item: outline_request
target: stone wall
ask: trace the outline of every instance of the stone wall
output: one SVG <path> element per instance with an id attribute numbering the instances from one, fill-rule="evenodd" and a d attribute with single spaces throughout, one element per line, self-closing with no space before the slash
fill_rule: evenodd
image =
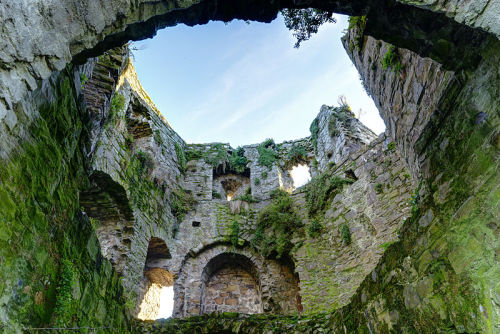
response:
<path id="1" fill-rule="evenodd" d="M 296 262 L 296 270 L 300 278 L 300 289 L 304 311 L 308 312 L 332 310 L 347 304 L 365 277 L 375 268 L 387 247 L 399 239 L 399 230 L 406 218 L 410 216 L 410 201 L 415 185 L 393 143 L 383 135 L 368 146 L 352 153 L 345 161 L 334 168 L 330 175 L 341 177 L 354 174 L 356 181 L 346 187 L 331 200 L 322 218 L 316 218 L 321 230 L 316 237 L 309 235 L 303 240 L 294 240 L 297 244 L 301 245 L 293 255 Z M 305 190 L 301 190 L 293 194 L 300 208 L 306 208 Z M 351 236 L 351 244 L 346 244 L 341 235 L 344 224 L 348 228 Z M 306 231 L 313 222 L 312 218 L 306 218 Z M 307 216 L 303 209 L 303 215 Z"/>
<path id="2" fill-rule="evenodd" d="M 260 288 L 255 280 L 249 272 L 243 267 L 236 265 L 229 265 L 220 269 L 209 278 L 204 287 L 204 291 L 203 298 L 201 302 L 201 314 L 216 312 L 236 312 L 248 314 L 262 313 L 262 302 Z"/>
<path id="3" fill-rule="evenodd" d="M 93 224 L 86 213 L 81 211 L 78 194 L 90 184 L 86 169 L 88 152 L 85 148 L 88 134 L 84 106 L 78 102 L 82 99 L 78 68 L 69 67 L 61 73 L 56 73 L 41 83 L 42 89 L 36 91 L 19 105 L 19 111 L 26 116 L 18 119 L 16 135 L 23 135 L 21 140 L 1 144 L 9 146 L 11 158 L 0 160 L 0 268 L 0 331 L 8 333 L 32 332 L 31 328 L 65 326 L 102 328 L 113 327 L 118 331 L 127 330 L 127 317 L 124 306 L 125 302 L 118 274 L 109 260 L 103 257 Z M 3 135 L 13 136 L 15 132 L 11 132 Z"/>

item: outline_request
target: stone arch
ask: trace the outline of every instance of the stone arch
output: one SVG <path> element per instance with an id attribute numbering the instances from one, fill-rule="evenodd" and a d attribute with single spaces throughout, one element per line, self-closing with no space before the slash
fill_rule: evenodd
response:
<path id="1" fill-rule="evenodd" d="M 140 304 L 137 317 L 142 320 L 156 320 L 159 316 L 161 303 L 166 301 L 161 300 L 162 293 L 162 289 L 166 287 L 173 287 L 175 276 L 170 271 L 166 269 L 168 260 L 172 258 L 171 254 L 164 240 L 156 237 L 152 237 L 149 242 L 148 249 L 144 266 L 143 277 L 139 296 L 138 300 Z"/>
<path id="2" fill-rule="evenodd" d="M 125 189 L 118 183 L 113 180 L 109 174 L 99 171 L 95 171 L 90 178 L 91 186 L 87 189 L 80 192 L 80 203 L 91 220 L 96 232 L 100 245 L 103 256 L 112 262 L 118 272 L 122 272 L 130 249 L 134 232 L 134 216 Z"/>
<path id="3" fill-rule="evenodd" d="M 236 253 L 229 252 L 219 254 L 211 259 L 202 271 L 202 286 L 200 306 L 200 313 L 203 314 L 215 312 L 235 312 L 251 314 L 262 313 L 262 300 L 259 273 L 254 263 L 247 256 Z"/>
<path id="4" fill-rule="evenodd" d="M 225 264 L 230 263 L 230 254 L 242 264 L 246 266 L 246 271 L 260 289 L 263 313 L 286 314 L 297 312 L 301 310 L 298 283 L 293 267 L 288 263 L 267 259 L 249 247 L 237 248 L 225 243 L 215 243 L 207 246 L 197 252 L 191 251 L 179 269 L 179 276 L 174 285 L 174 290 L 176 295 L 174 309 L 174 317 L 183 317 L 202 314 L 212 310 L 204 309 L 203 300 L 206 296 L 205 285 L 217 270 L 223 268 Z"/>

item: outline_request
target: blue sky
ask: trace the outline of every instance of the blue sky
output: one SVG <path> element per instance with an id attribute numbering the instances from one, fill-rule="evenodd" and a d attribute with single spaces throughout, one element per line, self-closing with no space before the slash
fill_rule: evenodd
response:
<path id="1" fill-rule="evenodd" d="M 233 146 L 256 143 L 272 137 L 278 142 L 309 136 L 309 126 L 323 104 L 336 105 L 339 95 L 345 95 L 355 113 L 362 109 L 360 120 L 377 133 L 384 131 L 384 125 L 373 102 L 364 91 L 356 71 L 341 44 L 340 39 L 347 24 L 347 16 L 337 16 L 337 23 L 324 25 L 309 41 L 303 42 L 299 50 L 293 47 L 295 40 L 281 17 L 269 24 L 253 22 L 235 21 L 225 24 L 221 22 L 212 22 L 206 25 L 191 27 L 180 25 L 162 30 L 152 39 L 135 43 L 134 62 L 140 81 L 157 106 L 175 130 L 189 143 L 228 142 Z"/>

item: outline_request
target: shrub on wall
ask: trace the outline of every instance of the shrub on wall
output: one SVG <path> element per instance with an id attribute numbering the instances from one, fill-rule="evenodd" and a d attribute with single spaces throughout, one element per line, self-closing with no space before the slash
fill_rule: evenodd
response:
<path id="1" fill-rule="evenodd" d="M 306 154 L 307 156 L 306 148 L 301 144 L 295 144 L 290 150 L 287 155 L 286 160 L 286 165 L 289 166 L 293 166 L 306 161 Z"/>
<path id="2" fill-rule="evenodd" d="M 257 218 L 257 228 L 251 243 L 255 247 L 260 249 L 264 256 L 268 257 L 273 256 L 280 258 L 291 250 L 293 246 L 291 242 L 292 236 L 295 231 L 302 226 L 301 220 L 296 211 L 294 203 L 290 195 L 287 192 L 277 189 L 271 192 L 272 203 L 261 211 Z"/>
<path id="3" fill-rule="evenodd" d="M 346 225 L 348 224 L 343 224 L 341 227 L 341 237 L 345 245 L 349 245 L 351 242 L 351 234 L 348 226 Z"/>
<path id="4" fill-rule="evenodd" d="M 402 70 L 402 64 L 397 49 L 394 45 L 390 45 L 385 55 L 384 56 L 382 64 L 384 70 L 390 69 L 394 72 L 398 73 L 399 74 Z"/>
<path id="5" fill-rule="evenodd" d="M 231 169 L 240 174 L 244 172 L 246 168 L 246 166 L 248 162 L 247 158 L 244 155 L 244 149 L 241 147 L 239 147 L 235 150 L 234 150 L 229 158 L 229 164 Z"/>
<path id="6" fill-rule="evenodd" d="M 263 166 L 269 167 L 267 169 L 271 169 L 273 165 L 276 161 L 278 155 L 275 149 L 275 144 L 273 140 L 271 139 L 267 139 L 267 140 L 260 144 L 257 148 L 259 155 L 258 162 Z"/>

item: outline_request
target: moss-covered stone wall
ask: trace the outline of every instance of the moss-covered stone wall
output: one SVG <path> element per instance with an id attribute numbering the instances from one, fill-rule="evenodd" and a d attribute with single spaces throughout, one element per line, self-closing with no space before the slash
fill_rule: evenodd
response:
<path id="1" fill-rule="evenodd" d="M 85 110 L 79 102 L 80 84 L 78 72 L 71 66 L 42 83 L 42 88 L 18 106 L 35 112 L 37 116 L 33 119 L 21 119 L 27 129 L 8 158 L 0 160 L 0 329 L 5 333 L 29 332 L 34 328 L 65 326 L 125 329 L 127 324 L 120 278 L 109 261 L 103 258 L 97 240 L 94 227 L 79 205 L 79 191 L 88 183 L 84 144 L 88 129 L 83 119 Z"/>

